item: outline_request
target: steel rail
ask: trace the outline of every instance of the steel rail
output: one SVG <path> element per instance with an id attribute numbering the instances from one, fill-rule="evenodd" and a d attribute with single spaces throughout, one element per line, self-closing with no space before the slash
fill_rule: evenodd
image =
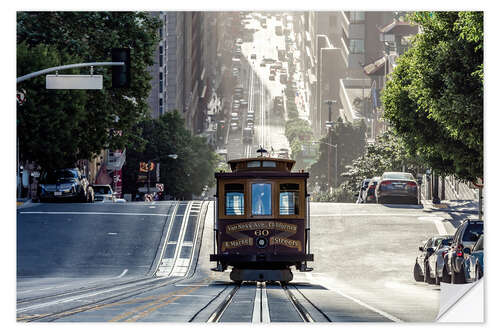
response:
<path id="1" fill-rule="evenodd" d="M 65 309 L 47 314 L 43 314 L 31 316 L 26 320 L 18 318 L 18 321 L 33 322 L 39 321 L 50 322 L 79 313 L 91 310 L 111 304 L 140 294 L 180 282 L 185 278 L 181 278 L 177 280 L 169 280 L 162 283 L 156 279 L 151 282 L 155 285 L 149 286 L 145 286 L 136 288 L 109 296 L 110 297 L 105 297 L 95 301 L 91 301 L 85 304 L 67 308 Z M 86 295 L 82 295 L 81 299 L 87 296 Z"/>
<path id="2" fill-rule="evenodd" d="M 294 285 L 293 287 L 297 290 L 298 294 L 299 292 L 303 298 L 313 306 L 315 310 L 317 310 L 328 322 L 332 322 L 332 321 L 324 311 L 323 311 L 319 308 L 307 297 L 297 288 L 298 287 Z"/>
<path id="3" fill-rule="evenodd" d="M 208 322 L 212 323 L 219 322 L 220 319 L 226 310 L 229 306 L 237 292 L 240 288 L 241 284 L 237 284 L 233 289 L 226 297 L 223 301 L 216 309 L 212 314 L 207 321 Z M 217 295 L 217 296 L 213 298 L 211 302 L 217 298 L 220 294 Z"/>
<path id="4" fill-rule="evenodd" d="M 282 288 L 285 292 L 294 307 L 304 322 L 314 322 L 313 318 L 312 317 L 302 304 L 297 299 L 286 285 L 287 284 L 281 284 Z"/>

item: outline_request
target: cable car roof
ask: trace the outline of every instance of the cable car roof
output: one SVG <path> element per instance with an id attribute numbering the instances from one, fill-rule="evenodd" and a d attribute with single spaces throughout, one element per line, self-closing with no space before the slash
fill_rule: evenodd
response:
<path id="1" fill-rule="evenodd" d="M 295 162 L 294 160 L 280 158 L 276 158 L 261 156 L 256 157 L 239 159 L 227 161 L 230 167 L 232 172 L 243 171 L 280 171 L 291 172 Z"/>

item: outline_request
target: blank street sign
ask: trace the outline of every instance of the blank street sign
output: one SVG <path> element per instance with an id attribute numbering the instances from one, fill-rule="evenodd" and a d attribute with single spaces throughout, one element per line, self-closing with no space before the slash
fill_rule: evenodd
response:
<path id="1" fill-rule="evenodd" d="M 103 75 L 46 75 L 46 89 L 74 89 L 95 90 L 99 90 L 103 88 Z"/>

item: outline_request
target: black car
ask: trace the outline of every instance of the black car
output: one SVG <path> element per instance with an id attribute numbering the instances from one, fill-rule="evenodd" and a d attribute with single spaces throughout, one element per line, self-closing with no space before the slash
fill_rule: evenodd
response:
<path id="1" fill-rule="evenodd" d="M 381 204 L 390 203 L 407 203 L 416 205 L 419 203 L 418 196 L 418 184 L 417 182 L 411 173 L 401 172 L 384 172 L 375 190 L 376 201 Z"/>
<path id="2" fill-rule="evenodd" d="M 67 201 L 94 202 L 94 197 L 93 190 L 85 176 L 83 176 L 77 168 L 66 168 L 64 169 L 60 169 L 50 170 L 42 172 L 37 189 L 37 196 L 41 202 L 54 201 Z"/>

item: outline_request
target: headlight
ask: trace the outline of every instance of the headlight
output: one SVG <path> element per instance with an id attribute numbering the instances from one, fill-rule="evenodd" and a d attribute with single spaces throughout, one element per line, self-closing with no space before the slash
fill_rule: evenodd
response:
<path id="1" fill-rule="evenodd" d="M 256 241 L 256 243 L 257 247 L 261 248 L 265 248 L 266 247 L 268 242 L 267 243 L 267 239 L 262 237 L 258 237 Z"/>

